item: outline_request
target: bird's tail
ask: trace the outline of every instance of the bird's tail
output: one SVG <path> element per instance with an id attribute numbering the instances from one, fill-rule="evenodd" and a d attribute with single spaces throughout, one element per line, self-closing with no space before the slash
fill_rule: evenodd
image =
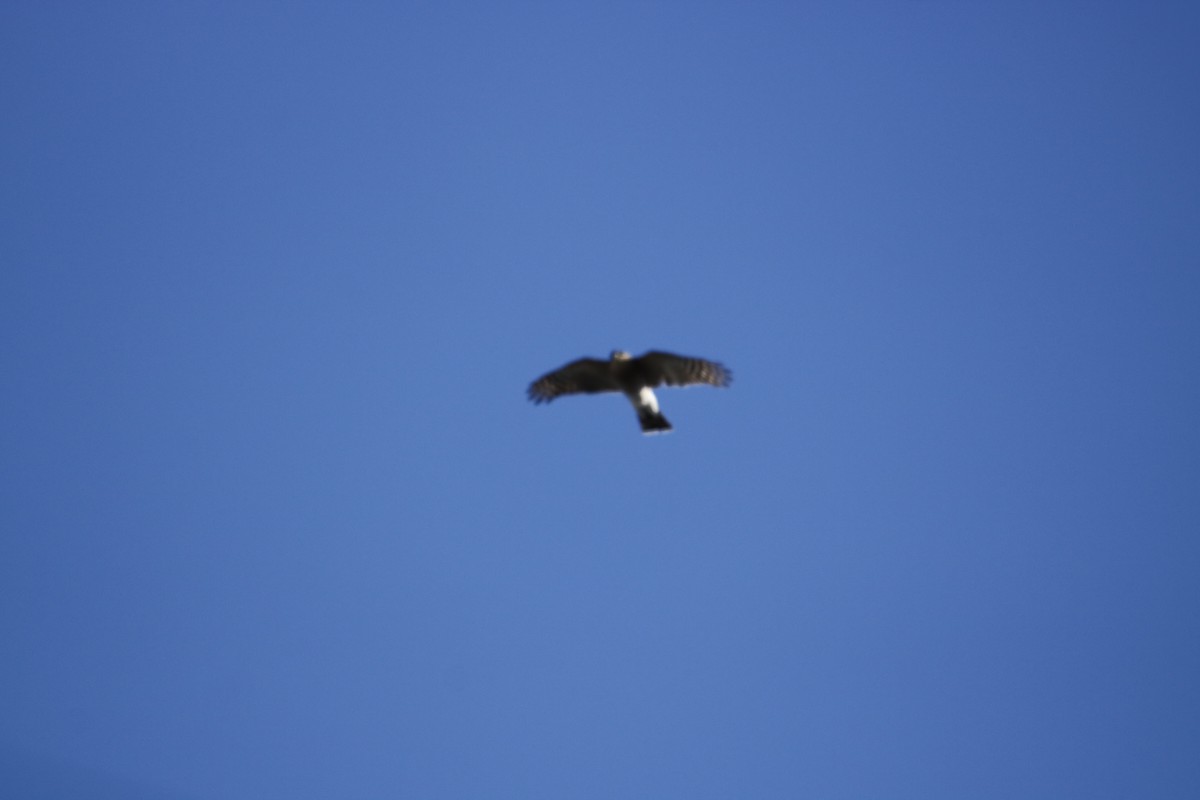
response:
<path id="1" fill-rule="evenodd" d="M 638 416 L 641 427 L 643 433 L 648 434 L 664 433 L 672 430 L 672 426 L 661 412 L 652 410 L 648 408 L 640 408 L 638 411 Z"/>

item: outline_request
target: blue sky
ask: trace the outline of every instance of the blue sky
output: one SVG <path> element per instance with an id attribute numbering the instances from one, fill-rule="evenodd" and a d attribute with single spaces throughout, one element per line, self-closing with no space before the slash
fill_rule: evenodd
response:
<path id="1" fill-rule="evenodd" d="M 1200 787 L 1200 93 L 1200 14 L 1191 4 L 1045 3 L 59 3 L 9 3 L 0 12 L 0 529 L 0 769 L 13 796 L 137 797 L 1194 798 Z M 528 381 L 572 358 L 660 348 L 722 360 L 735 372 L 733 388 L 662 391 L 673 434 L 644 438 L 622 397 L 569 398 L 536 408 L 523 397 Z"/>

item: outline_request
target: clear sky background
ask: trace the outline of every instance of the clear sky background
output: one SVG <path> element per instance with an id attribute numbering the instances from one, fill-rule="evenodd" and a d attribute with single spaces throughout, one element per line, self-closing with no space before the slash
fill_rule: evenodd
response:
<path id="1" fill-rule="evenodd" d="M 0 761 L 5 797 L 264 798 L 1196 798 L 1200 791 L 1200 12 L 1194 3 L 12 3 L 0 10 Z M 734 386 L 660 392 L 674 434 L 645 438 L 621 396 L 569 398 L 536 408 L 523 395 L 531 379 L 575 357 L 668 349 L 727 363 Z"/>

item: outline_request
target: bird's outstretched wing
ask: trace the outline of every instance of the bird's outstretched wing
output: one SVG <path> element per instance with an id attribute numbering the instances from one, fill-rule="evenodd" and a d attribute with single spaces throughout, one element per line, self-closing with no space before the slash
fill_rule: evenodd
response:
<path id="1" fill-rule="evenodd" d="M 593 393 L 609 391 L 617 391 L 621 388 L 611 373 L 608 362 L 590 358 L 581 358 L 544 375 L 533 382 L 528 389 L 529 399 L 538 404 L 551 401 L 559 396 L 578 393 Z"/>
<path id="2" fill-rule="evenodd" d="M 732 379 L 732 373 L 720 363 L 699 358 L 684 356 L 658 351 L 651 351 L 634 360 L 641 375 L 650 386 L 684 386 L 698 384 L 704 384 L 720 387 L 727 387 Z"/>

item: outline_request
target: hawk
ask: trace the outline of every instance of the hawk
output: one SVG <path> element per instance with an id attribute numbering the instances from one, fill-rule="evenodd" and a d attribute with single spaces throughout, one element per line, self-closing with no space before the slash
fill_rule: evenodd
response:
<path id="1" fill-rule="evenodd" d="M 561 395 L 622 391 L 634 406 L 643 434 L 670 432 L 673 428 L 660 411 L 658 401 L 652 389 L 661 385 L 678 386 L 705 384 L 717 387 L 727 387 L 731 381 L 731 372 L 721 364 L 713 361 L 658 351 L 650 351 L 636 358 L 621 350 L 614 350 L 608 361 L 592 358 L 578 359 L 540 377 L 529 386 L 528 397 L 536 404 L 549 402 Z"/>

